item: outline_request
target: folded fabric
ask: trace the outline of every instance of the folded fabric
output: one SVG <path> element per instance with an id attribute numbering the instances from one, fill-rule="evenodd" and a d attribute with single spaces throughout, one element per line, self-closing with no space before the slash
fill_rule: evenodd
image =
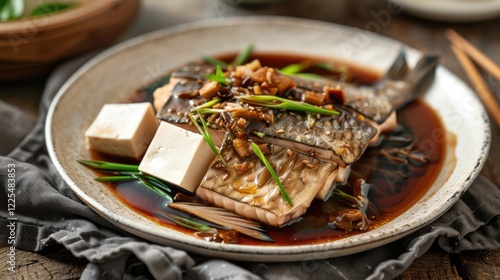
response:
<path id="1" fill-rule="evenodd" d="M 1 181 L 0 201 L 7 201 L 8 190 L 6 184 L 8 175 L 7 166 L 15 166 L 16 171 L 16 243 L 15 248 L 32 251 L 39 251 L 55 243 L 61 244 L 76 257 L 88 259 L 89 263 L 83 273 L 82 279 L 251 279 L 362 279 L 391 279 L 405 271 L 414 260 L 425 253 L 434 242 L 448 252 L 459 252 L 465 250 L 500 249 L 500 189 L 483 177 L 479 177 L 455 205 L 441 217 L 429 225 L 406 237 L 389 244 L 364 252 L 337 258 L 289 263 L 232 262 L 226 260 L 210 259 L 165 246 L 156 245 L 129 234 L 109 223 L 81 201 L 65 183 L 54 168 L 47 153 L 44 137 L 44 120 L 50 101 L 63 82 L 83 63 L 92 55 L 69 62 L 57 69 L 48 81 L 41 103 L 39 120 L 33 127 L 22 112 L 1 102 L 0 113 L 4 135 L 0 140 L 0 147 L 16 147 L 6 155 L 4 150 L 0 150 L 4 156 L 0 157 L 0 173 Z M 0 210 L 0 228 L 6 228 L 10 222 L 7 208 L 3 206 Z M 9 231 L 0 231 L 0 245 L 7 245 Z"/>

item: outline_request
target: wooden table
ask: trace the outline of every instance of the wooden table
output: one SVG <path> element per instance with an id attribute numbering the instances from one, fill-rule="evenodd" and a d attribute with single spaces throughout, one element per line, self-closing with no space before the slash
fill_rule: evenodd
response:
<path id="1" fill-rule="evenodd" d="M 166 11 L 172 12 L 167 20 L 153 5 L 158 5 L 158 1 L 145 0 L 143 10 L 136 25 L 132 29 L 127 37 L 146 31 L 195 19 L 236 15 L 261 14 L 271 14 L 309 18 L 338 23 L 378 33 L 402 42 L 423 52 L 439 53 L 442 57 L 442 64 L 459 77 L 468 81 L 466 76 L 451 52 L 448 41 L 444 36 L 444 29 L 453 28 L 477 46 L 489 56 L 500 63 L 500 19 L 474 23 L 448 23 L 428 21 L 407 15 L 404 11 L 391 12 L 386 2 L 374 0 L 351 1 L 347 0 L 293 0 L 273 6 L 245 8 L 230 6 L 225 6 L 216 0 L 206 1 L 202 0 L 168 1 Z M 449 254 L 434 246 L 425 254 L 414 262 L 410 268 L 397 279 L 500 279 L 500 251 L 483 251 L 463 252 L 459 254 Z M 18 250 L 16 256 L 18 268 L 17 279 L 78 279 L 86 264 L 85 260 L 75 258 L 61 247 L 51 247 L 44 251 L 35 253 Z M 39 99 L 47 77 L 42 77 L 35 80 L 5 83 L 0 88 L 0 98 L 21 108 L 35 118 Z M 500 166 L 497 161 L 500 156 L 500 128 L 492 124 L 492 142 L 491 151 L 482 173 L 500 187 Z M 485 75 L 488 84 L 500 101 L 500 82 Z M 0 263 L 5 264 L 7 248 L 0 248 Z M 0 279 L 7 279 L 7 271 L 1 270 Z M 182 11 L 182 17 L 174 11 Z"/>

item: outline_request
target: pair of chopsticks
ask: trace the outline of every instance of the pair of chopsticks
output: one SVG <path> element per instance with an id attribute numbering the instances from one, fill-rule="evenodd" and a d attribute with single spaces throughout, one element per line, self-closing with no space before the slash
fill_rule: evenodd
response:
<path id="1" fill-rule="evenodd" d="M 475 66 L 473 61 L 500 82 L 500 67 L 494 62 L 456 32 L 448 28 L 445 33 L 446 37 L 452 42 L 451 48 L 457 59 L 466 73 L 477 94 L 495 122 L 500 129 L 500 106 L 488 86 Z"/>

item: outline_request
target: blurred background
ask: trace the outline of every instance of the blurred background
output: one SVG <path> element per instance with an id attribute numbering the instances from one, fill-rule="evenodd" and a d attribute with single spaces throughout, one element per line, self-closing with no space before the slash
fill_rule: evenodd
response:
<path id="1" fill-rule="evenodd" d="M 223 18 L 235 16 L 262 15 L 273 15 L 306 18 L 350 26 L 365 32 L 368 36 L 375 33 L 401 42 L 423 52 L 441 54 L 442 64 L 461 78 L 468 80 L 450 49 L 450 43 L 444 35 L 444 31 L 449 28 L 455 29 L 495 61 L 500 61 L 500 35 L 500 0 L 479 0 L 475 1 L 449 0 L 432 1 L 428 0 L 232 0 L 188 0 L 178 1 L 156 0 L 70 0 L 77 3 L 74 7 L 44 17 L 0 22 L 0 99 L 25 111 L 36 120 L 39 100 L 52 69 L 61 63 L 78 56 L 91 53 L 96 54 L 112 45 L 144 33 L 188 22 L 212 18 Z M 500 88 L 499 82 L 486 75 L 486 82 L 496 93 Z M 30 0 L 40 3 L 52 0 Z M 64 0 L 56 0 L 62 4 Z M 21 0 L 8 0 L 13 2 Z"/>

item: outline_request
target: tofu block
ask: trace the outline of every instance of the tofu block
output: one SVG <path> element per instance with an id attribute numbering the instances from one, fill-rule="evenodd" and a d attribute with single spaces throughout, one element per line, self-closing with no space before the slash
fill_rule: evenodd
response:
<path id="1" fill-rule="evenodd" d="M 158 121 L 156 118 L 154 110 L 151 104 L 147 102 L 141 103 L 105 104 L 93 122 L 87 130 L 85 135 L 88 148 L 94 151 L 110 155 L 140 160 L 144 154 L 153 138 L 158 127 Z"/>
<path id="2" fill-rule="evenodd" d="M 161 122 L 159 127 L 146 153 L 139 166 L 139 170 L 173 184 L 190 192 L 194 192 L 199 185 L 216 155 L 200 134 L 189 131 L 174 125 L 167 122 Z"/>

